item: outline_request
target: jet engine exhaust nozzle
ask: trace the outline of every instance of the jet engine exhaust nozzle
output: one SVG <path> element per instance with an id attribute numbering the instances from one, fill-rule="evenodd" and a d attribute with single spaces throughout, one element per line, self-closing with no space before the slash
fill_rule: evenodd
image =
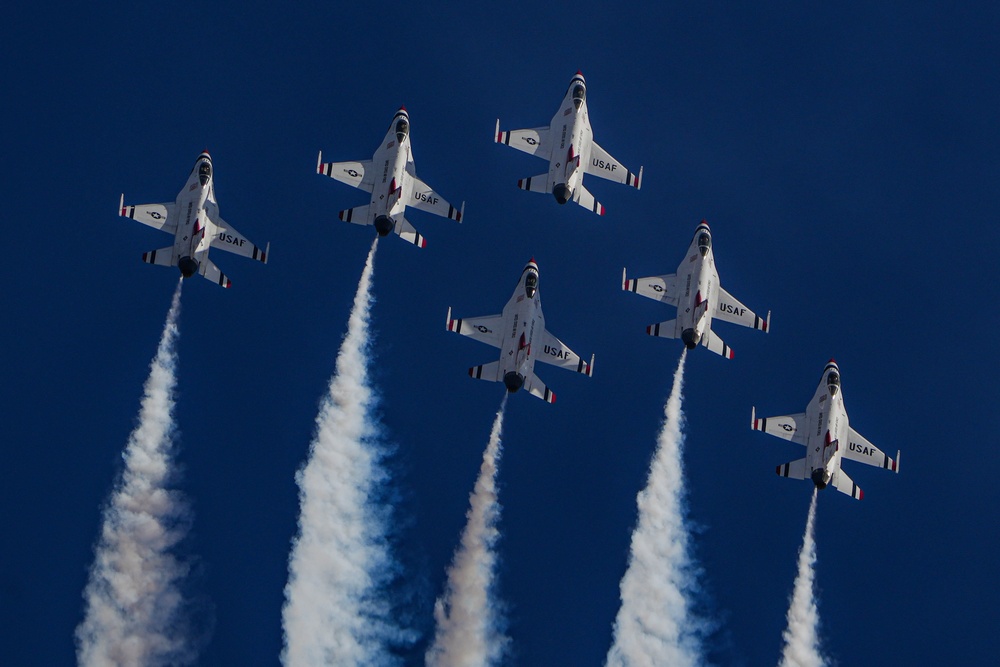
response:
<path id="1" fill-rule="evenodd" d="M 826 488 L 828 481 L 825 479 L 824 470 L 821 468 L 813 471 L 811 477 L 817 489 L 821 490 Z"/>
<path id="2" fill-rule="evenodd" d="M 379 236 L 384 237 L 388 235 L 393 230 L 394 226 L 392 219 L 384 215 L 380 215 L 374 221 L 374 225 Z"/>
<path id="3" fill-rule="evenodd" d="M 178 267 L 181 273 L 184 278 L 189 278 L 197 273 L 200 267 L 200 265 L 198 261 L 189 256 L 180 259 L 178 263 Z"/>
<path id="4" fill-rule="evenodd" d="M 524 383 L 524 377 L 521 375 L 513 371 L 509 371 L 504 376 L 504 383 L 509 393 L 514 393 L 521 389 Z"/>
<path id="5" fill-rule="evenodd" d="M 681 338 L 687 349 L 695 349 L 701 340 L 701 335 L 696 333 L 694 329 L 684 329 L 681 335 Z"/>
<path id="6" fill-rule="evenodd" d="M 566 204 L 572 198 L 572 191 L 564 184 L 559 184 L 554 187 L 553 194 L 556 200 L 560 204 Z"/>

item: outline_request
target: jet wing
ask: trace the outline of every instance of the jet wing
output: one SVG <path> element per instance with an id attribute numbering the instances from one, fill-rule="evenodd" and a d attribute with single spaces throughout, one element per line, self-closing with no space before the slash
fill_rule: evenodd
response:
<path id="1" fill-rule="evenodd" d="M 447 318 L 447 329 L 475 339 L 497 348 L 501 348 L 502 340 L 503 319 L 502 315 L 493 315 L 484 317 L 451 319 L 451 308 L 449 308 Z"/>
<path id="2" fill-rule="evenodd" d="M 627 279 L 625 269 L 623 269 L 623 276 L 622 289 L 677 307 L 679 291 L 677 285 L 677 274 L 672 274 L 632 279 Z"/>
<path id="3" fill-rule="evenodd" d="M 211 240 L 212 247 L 256 260 L 266 264 L 269 251 L 269 242 L 264 250 L 259 249 L 256 245 L 251 242 L 228 223 L 219 217 L 211 222 L 217 227 L 215 236 Z"/>
<path id="4" fill-rule="evenodd" d="M 766 319 L 762 319 L 736 299 L 720 286 L 719 291 L 719 297 L 713 317 L 725 321 L 760 330 L 765 332 L 769 331 L 770 310 Z"/>
<path id="5" fill-rule="evenodd" d="M 544 330 L 541 337 L 542 349 L 536 352 L 536 360 L 571 370 L 592 377 L 593 365 L 593 355 L 589 364 L 548 331 Z"/>
<path id="6" fill-rule="evenodd" d="M 752 413 L 752 429 L 765 432 L 773 436 L 794 442 L 806 446 L 806 437 L 805 428 L 807 424 L 806 412 L 790 415 L 761 418 L 756 418 L 754 407 Z"/>
<path id="7" fill-rule="evenodd" d="M 351 161 L 347 162 L 322 163 L 322 151 L 319 152 L 317 164 L 317 173 L 327 176 L 356 188 L 372 192 L 374 188 L 375 177 L 372 171 L 372 160 L 360 162 Z"/>
<path id="8" fill-rule="evenodd" d="M 592 142 L 591 158 L 589 163 L 585 166 L 585 173 L 594 175 L 615 182 L 628 185 L 637 189 L 641 189 L 642 167 L 637 175 L 630 171 L 608 153 L 595 142 Z"/>
<path id="9" fill-rule="evenodd" d="M 412 194 L 406 202 L 407 205 L 437 215 L 461 222 L 464 211 L 464 201 L 461 209 L 456 209 L 419 178 L 412 176 Z"/>
<path id="10" fill-rule="evenodd" d="M 548 160 L 551 153 L 551 146 L 548 139 L 550 127 L 542 127 L 526 129 L 521 129 L 503 132 L 499 128 L 499 120 L 498 118 L 494 137 L 496 143 L 500 143 L 522 151 Z"/>
<path id="11" fill-rule="evenodd" d="M 898 466 L 900 455 L 899 451 L 895 460 L 889 457 L 850 427 L 849 432 L 849 443 L 847 449 L 841 453 L 843 458 L 861 462 L 873 466 L 888 469 L 898 473 Z"/>
<path id="12" fill-rule="evenodd" d="M 175 208 L 175 203 L 140 204 L 142 205 L 124 206 L 123 194 L 120 199 L 119 212 L 121 216 L 130 218 L 154 228 L 171 234 L 175 233 L 177 228 Z"/>

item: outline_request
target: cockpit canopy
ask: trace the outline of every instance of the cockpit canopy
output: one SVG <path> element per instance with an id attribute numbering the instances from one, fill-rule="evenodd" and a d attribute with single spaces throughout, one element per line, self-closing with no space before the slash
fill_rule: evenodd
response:
<path id="1" fill-rule="evenodd" d="M 207 185 L 212 175 L 212 169 L 211 164 L 207 161 L 202 161 L 198 168 L 198 172 L 200 184 L 203 186 Z"/>
<path id="2" fill-rule="evenodd" d="M 537 289 L 538 277 L 534 272 L 529 272 L 526 277 L 524 283 L 526 295 L 532 299 Z"/>
<path id="3" fill-rule="evenodd" d="M 582 83 L 576 82 L 572 91 L 573 102 L 576 109 L 580 108 L 586 96 L 586 88 Z"/>
<path id="4" fill-rule="evenodd" d="M 712 242 L 710 233 L 703 231 L 699 235 L 697 241 L 698 247 L 703 257 L 707 255 L 708 251 L 711 247 Z"/>
<path id="5" fill-rule="evenodd" d="M 828 375 L 827 380 L 828 390 L 831 396 L 835 396 L 840 388 L 840 378 L 839 374 L 835 371 L 831 371 Z"/>
<path id="6" fill-rule="evenodd" d="M 402 143 L 408 134 L 409 130 L 409 124 L 407 118 L 403 117 L 400 117 L 396 123 L 395 130 L 398 143 Z"/>

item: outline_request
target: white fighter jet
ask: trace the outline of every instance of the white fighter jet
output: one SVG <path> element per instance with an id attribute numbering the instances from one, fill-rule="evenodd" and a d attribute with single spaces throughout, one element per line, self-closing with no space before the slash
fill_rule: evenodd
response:
<path id="1" fill-rule="evenodd" d="M 468 369 L 472 378 L 496 382 L 503 381 L 508 391 L 513 393 L 524 387 L 529 393 L 553 404 L 556 397 L 532 371 L 536 360 L 592 376 L 594 361 L 593 354 L 589 364 L 545 329 L 538 288 L 538 267 L 533 258 L 523 270 L 517 287 L 500 315 L 471 318 L 452 319 L 450 307 L 447 316 L 447 329 L 470 337 L 498 348 L 501 352 L 500 360 Z"/>
<path id="2" fill-rule="evenodd" d="M 668 338 L 680 338 L 688 349 L 693 349 L 700 343 L 712 351 L 728 359 L 733 359 L 734 351 L 711 330 L 713 318 L 769 332 L 770 312 L 763 320 L 721 287 L 714 260 L 711 231 L 704 220 L 697 227 L 686 257 L 674 274 L 633 279 L 628 279 L 623 268 L 622 289 L 677 307 L 678 315 L 676 319 L 648 326 L 646 334 Z"/>
<path id="3" fill-rule="evenodd" d="M 571 200 L 599 215 L 604 215 L 605 209 L 583 185 L 583 174 L 590 174 L 640 189 L 642 179 L 642 166 L 637 175 L 621 164 L 594 141 L 586 99 L 586 84 L 582 74 L 578 72 L 573 78 L 558 110 L 547 127 L 501 131 L 498 118 L 494 137 L 495 141 L 549 161 L 548 173 L 518 180 L 518 188 L 533 192 L 552 193 L 561 205 Z"/>
<path id="4" fill-rule="evenodd" d="M 323 163 L 321 150 L 317 162 L 318 173 L 371 193 L 370 204 L 340 211 L 339 216 L 341 220 L 361 225 L 374 225 L 379 236 L 383 237 L 392 232 L 420 248 L 426 247 L 426 240 L 403 216 L 407 206 L 462 222 L 465 203 L 458 210 L 416 176 L 409 136 L 410 129 L 409 116 L 404 106 L 396 112 L 384 139 L 370 161 Z"/>
<path id="5" fill-rule="evenodd" d="M 756 418 L 756 409 L 752 409 L 752 429 L 806 446 L 806 457 L 777 466 L 776 474 L 795 479 L 811 479 L 819 490 L 832 483 L 839 491 L 860 500 L 864 493 L 841 469 L 843 458 L 899 472 L 900 451 L 895 460 L 889 457 L 850 427 L 842 395 L 839 366 L 831 359 L 826 365 L 819 385 L 814 396 L 803 413 L 776 417 Z"/>
<path id="6" fill-rule="evenodd" d="M 200 154 L 187 181 L 174 202 L 125 206 L 123 193 L 119 205 L 119 214 L 175 236 L 173 245 L 143 253 L 143 262 L 164 266 L 177 266 L 185 279 L 197 273 L 225 288 L 231 287 L 231 281 L 207 258 L 211 246 L 266 263 L 270 244 L 262 251 L 221 218 L 215 196 L 213 167 L 211 158 L 207 150 Z"/>

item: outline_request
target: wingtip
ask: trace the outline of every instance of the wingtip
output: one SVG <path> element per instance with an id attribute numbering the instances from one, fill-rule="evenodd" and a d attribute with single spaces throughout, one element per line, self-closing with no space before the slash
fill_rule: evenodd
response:
<path id="1" fill-rule="evenodd" d="M 270 242 L 268 241 L 265 248 L 263 259 L 263 263 L 266 265 L 268 262 L 270 255 Z"/>
<path id="2" fill-rule="evenodd" d="M 459 214 L 458 222 L 461 224 L 464 220 L 465 216 L 465 210 L 466 202 L 464 201 L 463 200 Z"/>
<path id="3" fill-rule="evenodd" d="M 769 309 L 767 316 L 765 324 L 765 330 L 764 328 L 765 333 L 770 333 L 771 331 L 771 312 Z"/>
<path id="4" fill-rule="evenodd" d="M 622 287 L 623 291 L 628 291 L 627 271 L 626 267 L 623 267 L 622 280 Z"/>
<path id="5" fill-rule="evenodd" d="M 118 210 L 120 216 L 124 216 L 124 196 L 122 192 L 120 196 L 120 201 Z"/>
<path id="6" fill-rule="evenodd" d="M 755 406 L 752 406 L 751 421 L 751 428 L 752 430 L 756 430 L 756 425 Z"/>
<path id="7" fill-rule="evenodd" d="M 588 369 L 588 374 L 587 372 L 588 377 L 592 377 L 593 375 L 595 360 L 595 355 L 593 352 L 592 355 L 590 363 Z"/>
<path id="8" fill-rule="evenodd" d="M 317 163 L 316 167 L 317 171 L 318 174 L 322 174 L 322 153 L 321 149 L 318 153 Z"/>
<path id="9" fill-rule="evenodd" d="M 449 306 L 446 318 L 446 330 L 451 331 L 451 326 L 452 318 L 451 320 L 452 307 Z"/>
<path id="10" fill-rule="evenodd" d="M 500 122 L 498 117 L 496 121 L 494 136 L 494 142 L 499 144 L 500 140 L 500 128 L 499 130 Z"/>
<path id="11" fill-rule="evenodd" d="M 643 166 L 641 165 L 637 181 L 636 188 L 638 190 L 642 189 L 641 188 L 643 176 Z"/>
<path id="12" fill-rule="evenodd" d="M 894 463 L 894 472 L 898 474 L 900 470 L 900 466 L 901 452 L 900 450 L 897 450 L 897 456 Z"/>

